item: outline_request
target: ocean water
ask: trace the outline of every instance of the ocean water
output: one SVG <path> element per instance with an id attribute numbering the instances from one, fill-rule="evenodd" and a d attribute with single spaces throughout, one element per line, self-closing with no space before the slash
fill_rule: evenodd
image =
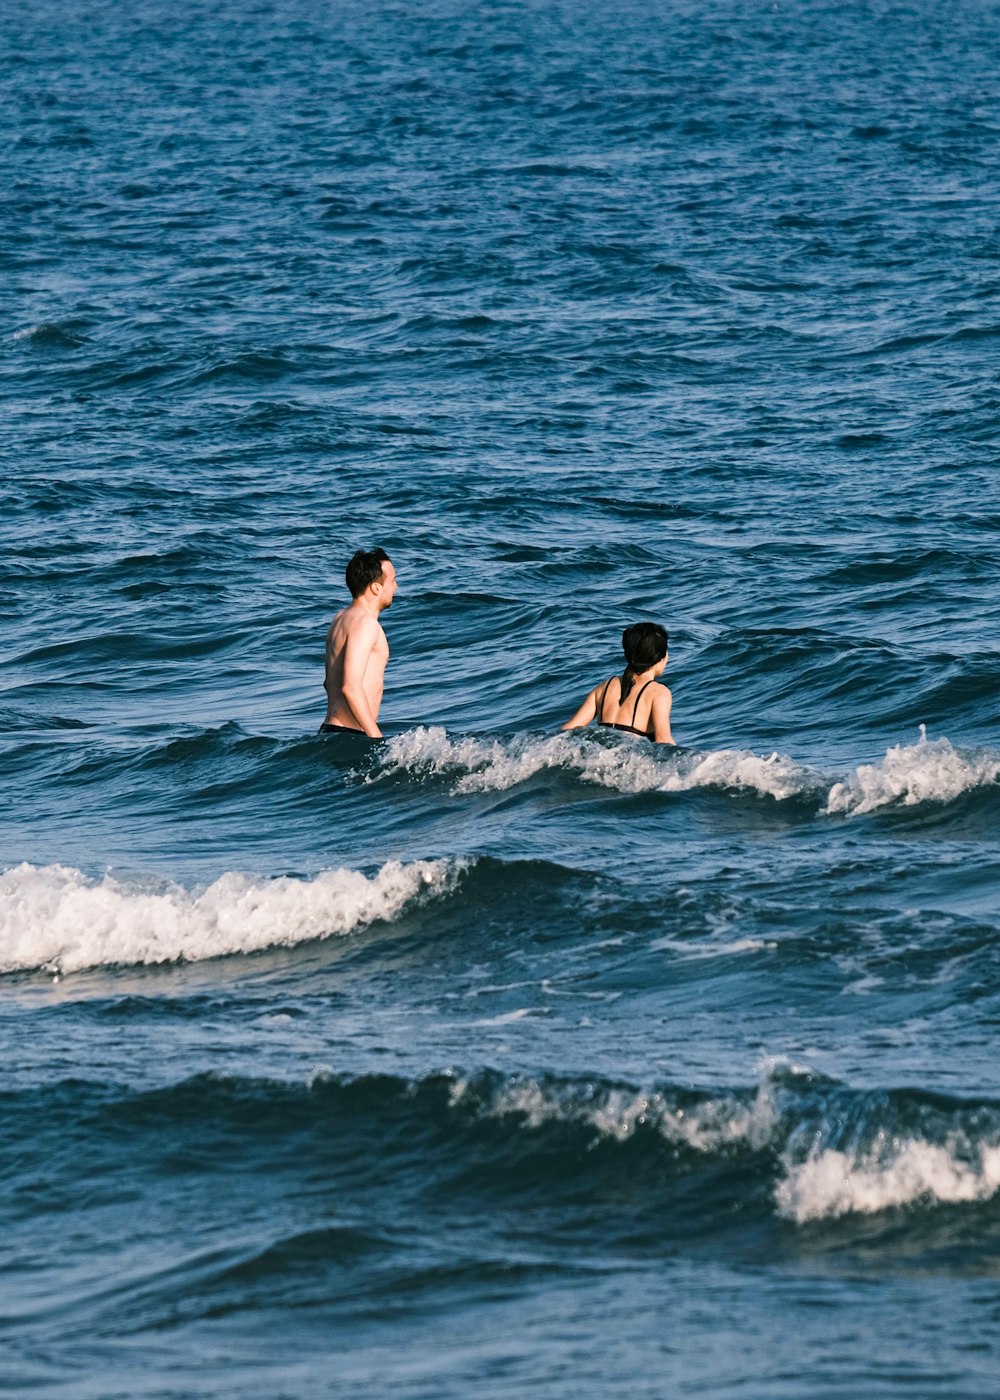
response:
<path id="1" fill-rule="evenodd" d="M 845 3 L 313 0 L 43 0 L 4 8 L 0 48 L 4 196 L 0 214 L 0 688 L 1 1390 L 91 1400 L 684 1396 L 761 1400 L 995 1397 L 1000 1386 L 1000 488 L 1000 6 L 987 0 Z M 351 551 L 384 546 L 399 570 L 380 746 L 321 738 L 323 640 Z M 646 616 L 669 626 L 676 749 L 559 728 L 589 687 L 618 669 L 621 627 Z"/>

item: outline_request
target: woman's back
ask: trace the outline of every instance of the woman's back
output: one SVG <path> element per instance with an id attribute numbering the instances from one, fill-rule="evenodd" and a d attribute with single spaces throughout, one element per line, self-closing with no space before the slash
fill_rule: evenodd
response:
<path id="1" fill-rule="evenodd" d="M 666 630 L 657 624 L 642 622 L 626 628 L 622 635 L 623 651 L 627 665 L 621 676 L 613 676 L 590 691 L 576 712 L 561 728 L 566 729 L 582 728 L 597 719 L 600 725 L 644 736 L 655 742 L 674 744 L 670 724 L 672 701 L 670 690 L 657 682 L 666 667 L 668 658 L 668 639 Z"/>
<path id="2" fill-rule="evenodd" d="M 617 675 L 610 678 L 603 687 L 597 707 L 597 718 L 600 725 L 643 735 L 652 739 L 654 735 L 652 713 L 656 690 L 665 691 L 665 687 L 661 686 L 653 679 L 646 681 L 642 686 L 633 684 L 623 702 L 621 678 Z"/>

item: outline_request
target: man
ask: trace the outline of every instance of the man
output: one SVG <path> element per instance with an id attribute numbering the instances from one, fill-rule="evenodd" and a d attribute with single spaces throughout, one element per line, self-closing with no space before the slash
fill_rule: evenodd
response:
<path id="1" fill-rule="evenodd" d="M 344 577 L 354 601 L 335 616 L 327 633 L 325 686 L 328 696 L 327 714 L 320 731 L 326 733 L 346 730 L 363 733 L 372 738 L 383 737 L 377 721 L 383 693 L 385 667 L 390 656 L 387 639 L 378 619 L 381 612 L 391 605 L 396 591 L 396 571 L 383 549 L 357 550 L 348 564 Z"/>

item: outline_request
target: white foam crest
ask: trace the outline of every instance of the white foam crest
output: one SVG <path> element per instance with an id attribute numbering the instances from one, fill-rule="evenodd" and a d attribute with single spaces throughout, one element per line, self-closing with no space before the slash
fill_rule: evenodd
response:
<path id="1" fill-rule="evenodd" d="M 959 752 L 946 737 L 927 742 L 925 728 L 921 725 L 921 739 L 915 744 L 890 746 L 883 761 L 875 764 L 860 766 L 842 782 L 835 784 L 829 792 L 826 809 L 828 814 L 860 815 L 893 804 L 911 806 L 927 802 L 948 803 L 970 790 L 1000 780 L 1000 753 L 993 749 Z"/>
<path id="2" fill-rule="evenodd" d="M 572 753 L 571 741 L 559 734 L 540 740 L 486 740 L 470 737 L 451 739 L 441 726 L 417 728 L 394 737 L 387 746 L 390 768 L 434 774 L 460 772 L 456 790 L 462 792 L 504 790 L 526 780 L 542 769 L 565 766 Z"/>
<path id="3" fill-rule="evenodd" d="M 370 877 L 350 868 L 325 871 L 308 880 L 290 877 L 256 878 L 234 872 L 226 873 L 198 895 L 176 886 L 154 892 L 107 875 L 97 881 L 70 867 L 18 865 L 0 875 L 0 973 L 39 969 L 57 973 L 109 965 L 135 965 L 199 960 L 343 934 L 378 919 L 392 919 L 418 895 L 448 889 L 461 863 L 425 860 L 405 865 L 393 860 Z"/>
<path id="4" fill-rule="evenodd" d="M 578 1083 L 550 1083 L 516 1076 L 486 1090 L 478 1077 L 455 1079 L 449 1099 L 453 1107 L 466 1102 L 482 1117 L 518 1119 L 529 1130 L 552 1123 L 577 1124 L 593 1131 L 595 1147 L 601 1140 L 626 1141 L 642 1127 L 657 1133 L 667 1142 L 709 1157 L 735 1150 L 778 1151 L 783 1174 L 773 1190 L 777 1213 L 798 1224 L 853 1214 L 870 1214 L 923 1201 L 938 1204 L 964 1204 L 986 1201 L 1000 1191 L 1000 1144 L 975 1140 L 958 1128 L 940 1142 L 879 1131 L 866 1147 L 840 1151 L 816 1141 L 805 1158 L 789 1137 L 788 1077 L 806 1072 L 783 1061 L 775 1061 L 752 1098 L 735 1092 L 685 1104 L 655 1091 Z"/>
<path id="5" fill-rule="evenodd" d="M 785 1163 L 786 1175 L 775 1191 L 780 1214 L 798 1223 L 853 1214 L 869 1214 L 922 1201 L 946 1204 L 970 1203 L 987 1200 L 1000 1189 L 1000 1147 L 983 1145 L 970 1154 L 968 1144 L 954 1139 L 942 1145 L 914 1138 L 894 1147 L 887 1155 L 879 1143 L 872 1151 L 856 1154 L 828 1148 L 814 1153 L 803 1163 Z"/>
<path id="6" fill-rule="evenodd" d="M 678 761 L 676 774 L 660 785 L 667 791 L 685 791 L 700 787 L 742 788 L 781 800 L 810 795 L 822 781 L 816 772 L 786 755 L 773 752 L 767 758 L 743 750 L 723 749 L 692 757 L 686 755 Z"/>
<path id="7" fill-rule="evenodd" d="M 653 951 L 668 951 L 676 953 L 680 958 L 690 960 L 702 960 L 737 955 L 750 952 L 773 951 L 778 947 L 776 942 L 754 937 L 738 938 L 726 943 L 690 942 L 674 938 L 665 937 L 651 942 L 649 948 Z"/>
<path id="8" fill-rule="evenodd" d="M 770 1142 L 778 1121 L 773 1098 L 764 1086 L 752 1101 L 748 1102 L 732 1097 L 710 1100 L 685 1108 L 676 1108 L 663 1104 L 656 1116 L 657 1127 L 668 1140 L 682 1143 L 694 1151 L 710 1155 L 734 1146 L 746 1146 L 758 1151 Z"/>
<path id="9" fill-rule="evenodd" d="M 516 736 L 508 740 L 486 740 L 470 737 L 451 739 L 442 727 L 419 728 L 394 737 L 388 745 L 389 768 L 420 773 L 457 774 L 456 793 L 506 790 L 547 769 L 561 768 L 575 773 L 586 781 L 626 793 L 687 791 L 703 787 L 742 788 L 781 800 L 821 790 L 826 784 L 816 772 L 777 752 L 765 757 L 741 750 L 727 749 L 704 753 L 676 752 L 630 741 L 605 746 L 578 735 L 563 733 L 543 738 Z"/>
<path id="10" fill-rule="evenodd" d="M 750 1103 L 731 1095 L 685 1106 L 672 1105 L 661 1093 L 611 1087 L 596 1095 L 587 1085 L 548 1085 L 529 1079 L 514 1079 L 506 1082 L 491 1093 L 481 1110 L 490 1116 L 522 1118 L 528 1127 L 536 1129 L 550 1122 L 574 1122 L 594 1129 L 599 1137 L 625 1141 L 641 1126 L 648 1126 L 673 1144 L 682 1144 L 706 1156 L 739 1144 L 759 1148 L 770 1142 L 778 1117 L 768 1085 L 764 1085 Z M 452 1085 L 451 1104 L 460 1103 L 475 1085 L 464 1079 Z"/>

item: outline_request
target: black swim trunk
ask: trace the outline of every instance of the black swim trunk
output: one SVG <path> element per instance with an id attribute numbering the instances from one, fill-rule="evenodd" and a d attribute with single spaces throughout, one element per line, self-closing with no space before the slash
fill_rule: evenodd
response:
<path id="1" fill-rule="evenodd" d="M 343 736 L 365 744 L 373 744 L 383 742 L 379 739 L 367 735 L 361 730 L 340 725 L 323 722 L 317 732 L 324 736 L 333 735 Z"/>

